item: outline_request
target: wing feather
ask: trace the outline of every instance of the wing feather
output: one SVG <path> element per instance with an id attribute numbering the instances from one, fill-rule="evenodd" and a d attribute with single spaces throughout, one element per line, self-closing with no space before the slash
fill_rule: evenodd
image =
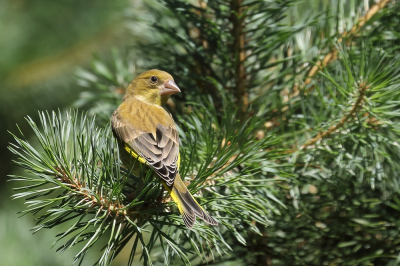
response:
<path id="1" fill-rule="evenodd" d="M 175 177 L 178 171 L 177 163 L 179 152 L 179 136 L 172 119 L 172 125 L 163 125 L 159 123 L 155 126 L 155 133 L 143 130 L 139 125 L 137 126 L 129 121 L 122 121 L 118 114 L 114 114 L 111 120 L 113 127 L 113 131 L 117 138 L 128 145 L 133 150 L 146 160 L 149 166 L 151 166 L 158 175 L 165 181 L 168 186 L 172 186 L 174 183 Z M 170 116 L 166 111 L 164 112 L 169 116 Z"/>

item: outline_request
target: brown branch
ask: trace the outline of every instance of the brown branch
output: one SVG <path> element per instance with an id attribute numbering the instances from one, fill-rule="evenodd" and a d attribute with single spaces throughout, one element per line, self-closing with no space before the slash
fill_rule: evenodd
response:
<path id="1" fill-rule="evenodd" d="M 93 203 L 89 206 L 89 210 L 96 206 L 99 207 L 99 211 L 102 209 L 107 209 L 110 214 L 112 213 L 117 217 L 120 215 L 124 216 L 128 216 L 133 214 L 134 212 L 127 210 L 121 210 L 125 206 L 121 206 L 120 202 L 111 202 L 104 198 L 100 195 L 98 195 L 99 200 L 94 196 L 88 194 L 84 188 L 87 186 L 76 178 L 72 178 L 72 181 L 70 178 L 60 167 L 56 167 L 57 172 L 55 177 L 69 187 L 75 190 L 75 192 L 83 197 L 82 201 L 91 202 Z"/>
<path id="2" fill-rule="evenodd" d="M 246 75 L 245 60 L 246 57 L 245 52 L 245 42 L 244 21 L 245 17 L 243 14 L 244 10 L 242 4 L 243 0 L 231 0 L 231 12 L 230 20 L 232 24 L 232 29 L 233 41 L 232 52 L 234 56 L 235 60 L 235 89 L 234 93 L 237 103 L 239 106 L 239 116 L 242 116 L 246 110 L 249 102 L 247 88 Z"/>
<path id="3" fill-rule="evenodd" d="M 298 95 L 300 90 L 304 89 L 304 88 L 311 83 L 312 79 L 318 72 L 324 68 L 330 63 L 335 60 L 336 60 L 338 51 L 334 46 L 331 51 L 325 55 L 323 59 L 317 62 L 310 70 L 307 75 L 303 85 L 300 86 L 296 85 L 294 86 L 293 91 L 289 96 L 289 100 L 290 99 Z M 369 9 L 365 15 L 358 19 L 355 25 L 348 32 L 344 32 L 338 40 L 338 42 L 342 42 L 344 38 L 349 42 L 353 38 L 354 38 L 359 31 L 377 12 L 385 7 L 391 0 L 381 0 Z M 311 86 L 307 91 L 311 91 L 315 86 Z"/>
<path id="4" fill-rule="evenodd" d="M 302 150 L 306 148 L 311 145 L 313 145 L 323 138 L 329 137 L 332 133 L 336 131 L 340 128 L 343 127 L 346 122 L 352 119 L 361 108 L 363 104 L 366 91 L 369 87 L 369 85 L 362 83 L 359 87 L 359 95 L 356 101 L 352 107 L 349 113 L 342 117 L 340 121 L 335 125 L 333 125 L 326 131 L 319 133 L 313 138 L 302 145 L 298 148 L 290 151 L 287 153 L 291 153 L 294 152 L 298 150 Z"/>

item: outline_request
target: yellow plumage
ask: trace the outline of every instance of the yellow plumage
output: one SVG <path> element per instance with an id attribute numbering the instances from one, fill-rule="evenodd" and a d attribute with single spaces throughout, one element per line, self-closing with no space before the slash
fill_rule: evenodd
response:
<path id="1" fill-rule="evenodd" d="M 129 86 L 122 103 L 114 113 L 111 119 L 114 136 L 118 139 L 120 151 L 120 157 L 124 164 L 129 168 L 133 162 L 137 161 L 148 166 L 154 170 L 160 178 L 163 185 L 170 194 L 172 198 L 177 205 L 185 224 L 188 228 L 192 227 L 197 216 L 212 225 L 217 225 L 216 221 L 200 206 L 187 189 L 179 174 L 180 159 L 179 148 L 179 136 L 172 117 L 161 105 L 165 104 L 171 94 L 181 92 L 171 77 L 168 73 L 157 70 L 150 70 L 138 76 Z M 135 167 L 134 172 L 140 168 Z"/>

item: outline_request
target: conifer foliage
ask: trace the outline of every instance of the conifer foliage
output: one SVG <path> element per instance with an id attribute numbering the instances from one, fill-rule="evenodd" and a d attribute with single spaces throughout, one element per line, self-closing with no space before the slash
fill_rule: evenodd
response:
<path id="1" fill-rule="evenodd" d="M 351 0 L 303 2 L 272 0 L 268 1 L 254 0 L 179 1 L 161 0 L 148 6 L 152 22 L 152 38 L 145 38 L 132 49 L 140 52 L 140 58 L 126 57 L 114 50 L 112 60 L 105 62 L 95 59 L 91 70 L 78 69 L 78 84 L 86 88 L 74 106 L 89 111 L 39 112 L 40 123 L 28 117 L 27 121 L 34 131 L 39 145 L 32 145 L 20 131 L 9 149 L 19 157 L 14 163 L 27 171 L 25 175 L 11 177 L 16 183 L 16 198 L 26 198 L 27 208 L 22 214 L 31 213 L 38 217 L 34 232 L 48 227 L 57 232 L 55 244 L 61 252 L 73 246 L 80 247 L 75 259 L 83 262 L 84 256 L 99 244 L 103 245 L 98 265 L 109 265 L 126 245 L 131 250 L 127 266 L 138 256 L 146 266 L 159 262 L 175 266 L 179 261 L 186 265 L 218 264 L 229 261 L 249 265 L 397 265 L 400 255 L 400 202 L 398 198 L 400 163 L 400 112 L 400 65 L 399 61 L 400 37 L 398 31 L 400 8 L 396 1 L 371 1 Z M 177 209 L 151 171 L 135 176 L 120 165 L 116 142 L 112 136 L 108 120 L 113 110 L 117 107 L 130 80 L 141 71 L 152 68 L 162 69 L 172 74 L 183 93 L 168 104 L 177 122 L 181 143 L 181 174 L 196 199 L 220 224 L 214 228 L 197 221 L 192 230 L 186 229 Z"/>

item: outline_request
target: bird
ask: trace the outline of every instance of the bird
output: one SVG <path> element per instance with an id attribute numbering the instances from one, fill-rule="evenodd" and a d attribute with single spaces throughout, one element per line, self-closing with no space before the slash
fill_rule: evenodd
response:
<path id="1" fill-rule="evenodd" d="M 179 88 L 170 74 L 164 71 L 153 69 L 145 72 L 136 77 L 129 85 L 123 98 L 122 102 L 112 115 L 111 120 L 112 131 L 118 142 L 120 157 L 125 167 L 129 168 L 133 161 L 137 161 L 148 166 L 157 174 L 166 190 L 170 193 L 171 197 L 177 205 L 186 227 L 191 229 L 195 222 L 197 216 L 210 225 L 218 225 L 217 221 L 204 210 L 189 192 L 179 173 L 179 165 L 180 161 L 179 148 L 179 136 L 172 116 L 167 110 L 163 108 L 172 94 L 181 92 Z M 132 167 L 138 169 L 139 165 Z"/>

